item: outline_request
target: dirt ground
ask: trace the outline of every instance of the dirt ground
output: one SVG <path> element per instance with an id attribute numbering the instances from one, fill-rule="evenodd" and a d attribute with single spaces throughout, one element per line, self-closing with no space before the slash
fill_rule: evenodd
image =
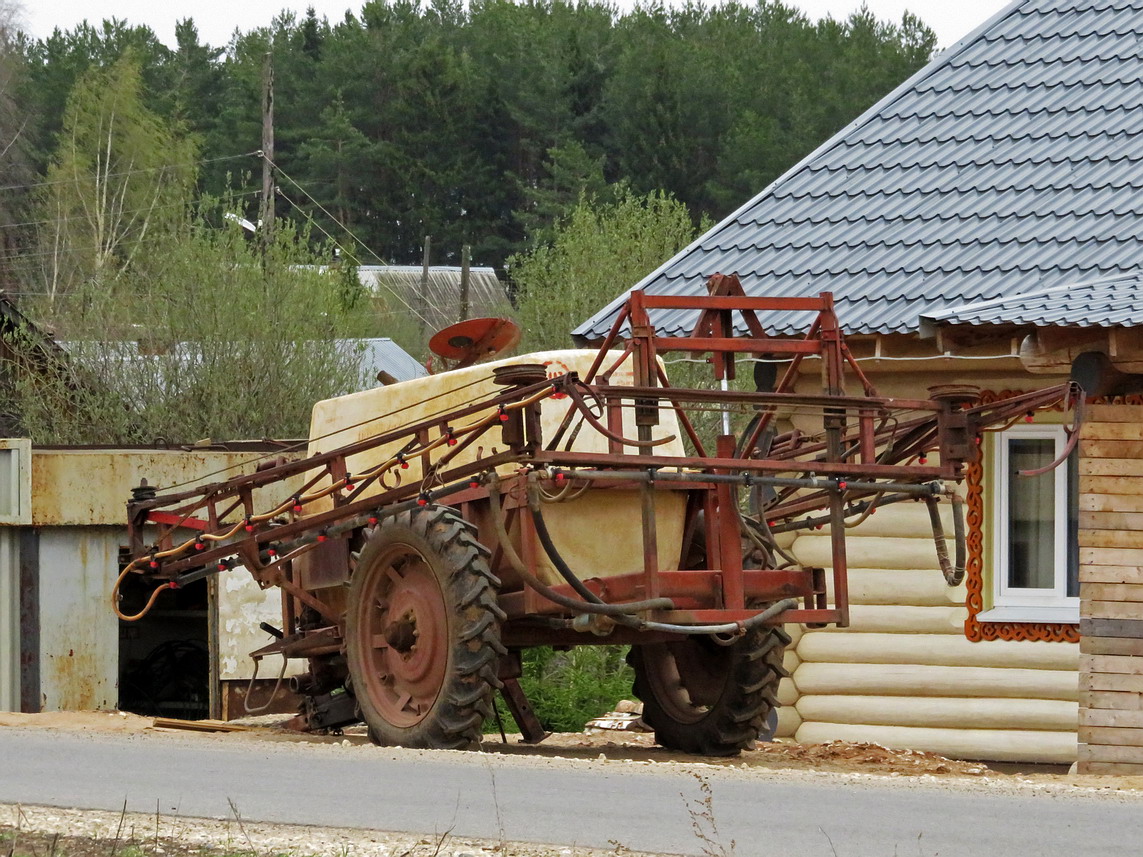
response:
<path id="1" fill-rule="evenodd" d="M 429 838 L 383 832 L 258 824 L 235 819 L 213 820 L 0 805 L 0 857 L 199 857 L 230 855 L 339 855 L 343 857 L 507 857 L 602 857 L 606 854 L 634 854 L 623 849 L 609 852 L 529 844 Z M 618 773 L 628 770 L 673 772 L 688 771 L 703 776 L 750 776 L 755 772 L 769 776 L 866 778 L 909 785 L 943 784 L 950 788 L 986 786 L 999 791 L 1039 790 L 1114 793 L 1143 799 L 1143 777 L 1079 777 L 1058 766 L 997 766 L 949 759 L 932 753 L 841 741 L 810 745 L 785 742 L 763 743 L 730 759 L 699 759 L 658 748 L 651 735 L 637 731 L 591 730 L 581 733 L 552 735 L 540 745 L 523 745 L 517 736 L 489 736 L 483 752 L 500 755 L 506 763 L 545 766 L 603 764 Z M 151 719 L 120 712 L 73 712 L 33 714 L 0 713 L 0 727 L 149 735 L 159 740 L 166 734 L 214 742 L 264 742 L 286 750 L 282 743 L 333 744 L 338 752 L 355 752 L 354 745 L 369 745 L 361 729 L 348 729 L 344 735 L 304 735 L 282 729 L 282 717 L 250 718 L 235 732 L 196 732 L 156 727 Z M 435 752 L 395 750 L 399 754 Z M 459 754 L 478 761 L 479 754 Z"/>

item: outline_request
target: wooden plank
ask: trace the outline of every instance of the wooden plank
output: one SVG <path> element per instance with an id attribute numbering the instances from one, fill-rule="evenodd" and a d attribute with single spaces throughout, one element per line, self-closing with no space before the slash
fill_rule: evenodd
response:
<path id="1" fill-rule="evenodd" d="M 1080 621 L 1081 642 L 1084 637 L 1099 638 L 1113 638 L 1136 639 L 1143 638 L 1143 621 L 1130 619 L 1122 620 L 1087 618 Z"/>
<path id="2" fill-rule="evenodd" d="M 1079 579 L 1081 583 L 1143 584 L 1143 566 L 1089 565 L 1081 565 L 1079 572 Z"/>
<path id="3" fill-rule="evenodd" d="M 1143 585 L 1137 584 L 1088 583 L 1082 583 L 1080 590 L 1080 597 L 1088 600 L 1099 601 L 1143 602 Z M 1139 618 L 1143 619 L 1143 614 Z"/>
<path id="4" fill-rule="evenodd" d="M 1085 726 L 1080 726 L 1078 730 L 1078 738 L 1081 743 L 1107 745 L 1143 746 L 1143 729 Z"/>
<path id="5" fill-rule="evenodd" d="M 1085 493 L 1081 490 L 1078 506 L 1081 510 L 1098 511 L 1112 511 L 1135 512 L 1143 511 L 1143 497 L 1138 493 L 1118 493 L 1114 491 L 1091 492 Z M 1124 481 L 1119 479 L 1115 484 L 1118 486 Z M 1126 487 L 1120 486 L 1120 491 L 1127 491 Z M 1085 477 L 1092 480 L 1097 477 Z"/>
<path id="6" fill-rule="evenodd" d="M 1137 415 L 1137 419 L 1133 421 L 1127 420 L 1116 422 L 1088 422 L 1082 427 L 1081 438 L 1085 441 L 1093 439 L 1120 440 L 1143 440 L 1143 417 Z"/>
<path id="7" fill-rule="evenodd" d="M 1077 757 L 1080 761 L 1136 764 L 1143 766 L 1143 747 L 1130 745 L 1116 745 L 1084 744 L 1077 747 Z"/>
<path id="8" fill-rule="evenodd" d="M 1109 774 L 1121 777 L 1133 777 L 1143 774 L 1143 764 L 1127 764 L 1123 762 L 1097 762 L 1084 760 L 1079 765 L 1079 774 Z"/>
<path id="9" fill-rule="evenodd" d="M 1143 693 L 1096 691 L 1081 691 L 1079 702 L 1081 709 L 1118 710 L 1130 710 L 1134 711 L 1143 710 Z"/>
<path id="10" fill-rule="evenodd" d="M 1143 531 L 1116 531 L 1094 530 L 1080 530 L 1079 535 L 1079 543 L 1081 547 L 1087 548 L 1143 549 Z"/>
<path id="11" fill-rule="evenodd" d="M 1101 458 L 1138 458 L 1143 457 L 1143 440 L 1106 440 L 1081 438 L 1080 445 L 1080 457 Z"/>
<path id="12" fill-rule="evenodd" d="M 1136 602 L 1129 602 L 1094 600 L 1084 600 L 1080 604 L 1080 617 L 1111 619 L 1143 619 L 1143 605 Z"/>
<path id="13" fill-rule="evenodd" d="M 1087 430 L 1089 426 L 1109 422 L 1127 422 L 1143 420 L 1143 406 L 1138 405 L 1112 404 L 1100 404 L 1089 407 L 1083 431 Z"/>
<path id="14" fill-rule="evenodd" d="M 1081 511 L 1078 518 L 1080 530 L 1120 530 L 1124 529 L 1137 530 L 1143 530 L 1143 512 L 1103 511 Z"/>
<path id="15" fill-rule="evenodd" d="M 1088 690 L 1126 692 L 1143 692 L 1143 676 L 1138 675 L 1090 673 L 1084 674 L 1079 675 L 1079 683 L 1081 691 Z"/>
<path id="16" fill-rule="evenodd" d="M 1092 636 L 1083 635 L 1080 641 L 1080 650 L 1081 654 L 1104 655 L 1117 655 L 1143 657 L 1143 638 L 1127 638 Z"/>
<path id="17" fill-rule="evenodd" d="M 1143 728 L 1143 711 L 1129 711 L 1090 709 L 1081 709 L 1079 713 L 1079 721 L 1081 725 L 1096 726 Z"/>
<path id="18" fill-rule="evenodd" d="M 1081 475 L 1079 479 L 1079 491 L 1081 495 L 1090 494 L 1126 495 L 1138 496 L 1141 492 L 1138 479 L 1134 477 L 1116 476 L 1087 476 Z"/>
<path id="19" fill-rule="evenodd" d="M 1079 773 L 1097 775 L 1113 775 L 1128 776 L 1143 775 L 1143 764 L 1131 764 L 1114 762 L 1092 761 L 1085 760 L 1080 763 Z"/>
<path id="20" fill-rule="evenodd" d="M 1109 673 L 1135 675 L 1143 675 L 1143 658 L 1130 656 L 1108 655 L 1092 655 L 1080 654 L 1080 673 Z"/>
<path id="21" fill-rule="evenodd" d="M 1087 458 L 1081 457 L 1078 463 L 1079 472 L 1081 476 L 1143 476 L 1143 459 L 1121 459 Z"/>
<path id="22" fill-rule="evenodd" d="M 158 728 L 177 730 L 207 732 L 230 732 L 247 731 L 248 727 L 216 720 L 187 720 L 171 718 L 156 717 L 153 721 L 153 727 Z"/>
<path id="23" fill-rule="evenodd" d="M 1079 560 L 1082 566 L 1092 565 L 1111 566 L 1143 566 L 1143 550 L 1137 549 L 1081 547 L 1079 553 Z"/>

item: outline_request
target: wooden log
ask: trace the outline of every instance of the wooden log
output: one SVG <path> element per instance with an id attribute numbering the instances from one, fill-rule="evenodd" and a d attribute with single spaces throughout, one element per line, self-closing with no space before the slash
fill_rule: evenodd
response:
<path id="1" fill-rule="evenodd" d="M 1080 598 L 1097 601 L 1143 602 L 1143 584 L 1083 583 L 1081 587 Z"/>
<path id="2" fill-rule="evenodd" d="M 934 574 L 940 575 L 935 547 L 926 522 L 923 530 L 917 530 L 916 535 L 926 537 L 903 538 L 860 537 L 847 539 L 847 557 L 849 569 L 896 569 L 909 570 L 932 569 Z M 832 560 L 832 545 L 828 534 L 823 531 L 799 537 L 794 543 L 793 552 L 800 562 L 808 566 L 830 567 Z M 896 510 L 886 509 L 883 513 L 886 518 Z M 951 557 L 952 545 L 950 541 L 949 548 Z M 950 528 L 945 531 L 951 535 Z"/>
<path id="3" fill-rule="evenodd" d="M 1099 691 L 1080 691 L 1080 707 L 1088 709 L 1135 710 L 1143 710 L 1143 694 L 1139 693 Z"/>
<path id="4" fill-rule="evenodd" d="M 932 634 L 964 636 L 964 626 L 968 613 L 965 607 L 929 607 L 862 605 L 850 605 L 851 626 L 847 629 L 840 629 L 833 626 L 811 633 L 851 633 Z"/>
<path id="5" fill-rule="evenodd" d="M 1090 618 L 1080 620 L 1080 630 L 1081 636 L 1135 639 L 1143 637 L 1143 620 L 1099 619 Z"/>
<path id="6" fill-rule="evenodd" d="M 1079 723 L 1083 725 L 1095 726 L 1143 728 L 1143 711 L 1127 711 L 1104 709 L 1081 709 L 1079 713 Z"/>
<path id="7" fill-rule="evenodd" d="M 804 662 L 793 678 L 800 695 L 931 696 L 1078 700 L 1077 672 L 1071 670 L 1011 669 L 987 667 L 932 666 L 909 664 L 839 664 Z"/>
<path id="8" fill-rule="evenodd" d="M 1111 673 L 1081 673 L 1079 677 L 1079 686 L 1081 691 L 1086 690 L 1132 692 L 1143 692 L 1143 676 Z"/>
<path id="9" fill-rule="evenodd" d="M 804 662 L 886 664 L 907 664 L 1061 670 L 1077 671 L 1079 663 L 1079 647 L 1073 643 L 1056 643 L 998 640 L 975 644 L 962 636 L 924 634 L 840 633 L 811 633 L 804 636 L 798 648 L 798 656 Z"/>
<path id="10" fill-rule="evenodd" d="M 1089 744 L 1143 746 L 1143 729 L 1087 726 L 1080 726 L 1078 732 L 1079 741 Z"/>
<path id="11" fill-rule="evenodd" d="M 1143 636 L 1131 638 L 1089 636 L 1083 635 L 1081 622 L 1081 639 L 1079 644 L 1080 652 L 1084 654 L 1099 655 L 1125 655 L 1143 657 Z"/>
<path id="12" fill-rule="evenodd" d="M 1109 511 L 1138 512 L 1143 511 L 1143 497 L 1128 488 L 1121 480 L 1114 484 L 1118 491 L 1081 491 L 1078 505 L 1081 510 L 1098 511 Z"/>
<path id="13" fill-rule="evenodd" d="M 940 572 L 933 566 L 914 570 L 850 568 L 848 577 L 850 604 L 921 606 L 938 606 L 963 605 L 965 601 L 965 590 L 963 586 L 949 587 Z"/>
<path id="14" fill-rule="evenodd" d="M 1143 530 L 1143 512 L 1101 511 L 1080 511 L 1079 516 L 1079 527 L 1083 530 L 1119 530 L 1124 529 Z"/>
<path id="15" fill-rule="evenodd" d="M 786 707 L 795 705 L 799 698 L 798 691 L 791 678 L 787 677 L 780 680 L 777 693 L 777 698 L 780 705 Z"/>
<path id="16" fill-rule="evenodd" d="M 778 738 L 792 738 L 796 733 L 802 722 L 802 718 L 794 707 L 780 707 L 777 711 L 778 722 L 774 735 Z"/>
<path id="17" fill-rule="evenodd" d="M 1079 579 L 1081 583 L 1095 583 L 1132 584 L 1143 585 L 1143 567 L 1138 566 L 1092 565 L 1080 566 L 1079 573 Z"/>
<path id="18" fill-rule="evenodd" d="M 1068 764 L 1075 761 L 1077 745 L 1075 730 L 1061 731 L 978 729 L 947 729 L 826 723 L 806 721 L 798 730 L 795 738 L 802 743 L 820 743 L 837 740 L 877 743 L 889 747 L 928 751 L 955 758 L 999 761 Z"/>
<path id="19" fill-rule="evenodd" d="M 1082 673 L 1090 673 L 1138 675 L 1143 675 L 1143 658 L 1129 656 L 1081 654 L 1079 668 Z"/>
<path id="20" fill-rule="evenodd" d="M 961 729 L 968 725 L 980 729 L 1018 729 L 1068 731 L 1075 729 L 1078 719 L 1079 704 L 1070 701 L 1032 699 L 869 696 L 805 695 L 799 698 L 796 706 L 803 721 L 853 724 Z"/>
<path id="21" fill-rule="evenodd" d="M 1111 619 L 1143 619 L 1143 606 L 1137 602 L 1126 602 L 1095 600 L 1085 600 L 1080 601 L 1080 617 Z"/>

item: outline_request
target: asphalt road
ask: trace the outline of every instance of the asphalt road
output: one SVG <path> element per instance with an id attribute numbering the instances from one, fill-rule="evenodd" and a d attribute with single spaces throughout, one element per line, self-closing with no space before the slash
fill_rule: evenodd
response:
<path id="1" fill-rule="evenodd" d="M 451 831 L 457 836 L 601 847 L 617 842 L 629 849 L 669 854 L 704 854 L 691 823 L 706 823 L 687 810 L 686 799 L 699 797 L 694 774 L 621 763 L 552 764 L 541 758 L 522 762 L 493 755 L 405 754 L 370 748 L 209 740 L 177 736 L 81 734 L 6 727 L 0 731 L 0 801 L 119 811 L 125 799 L 131 811 L 210 817 L 232 816 L 231 800 L 244 820 L 352 827 L 420 833 Z M 1065 795 L 1051 792 L 1010 794 L 983 786 L 965 789 L 835 777 L 816 779 L 755 771 L 749 776 L 708 768 L 719 840 L 727 850 L 735 839 L 737 855 L 797 855 L 801 857 L 940 857 L 1003 855 L 1121 855 L 1133 852 L 1143 840 L 1143 800 L 1088 793 Z"/>

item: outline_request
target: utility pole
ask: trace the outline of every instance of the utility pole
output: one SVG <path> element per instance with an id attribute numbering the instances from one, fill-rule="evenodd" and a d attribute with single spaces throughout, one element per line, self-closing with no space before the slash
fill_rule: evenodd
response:
<path id="1" fill-rule="evenodd" d="M 471 249 L 470 245 L 462 245 L 461 260 L 460 303 L 460 322 L 469 319 L 470 274 L 470 261 Z"/>
<path id="2" fill-rule="evenodd" d="M 262 193 L 260 219 L 260 232 L 264 256 L 268 250 L 272 241 L 275 213 L 275 188 L 273 168 L 274 150 L 274 121 L 272 52 L 266 52 L 264 56 L 262 98 Z"/>

